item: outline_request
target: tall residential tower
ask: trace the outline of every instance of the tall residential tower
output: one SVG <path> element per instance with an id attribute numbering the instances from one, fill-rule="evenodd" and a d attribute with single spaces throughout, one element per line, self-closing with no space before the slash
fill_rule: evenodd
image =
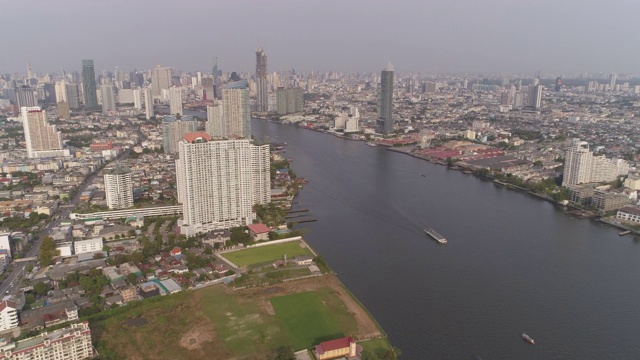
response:
<path id="1" fill-rule="evenodd" d="M 257 98 L 257 112 L 268 112 L 268 95 L 267 72 L 267 56 L 261 48 L 256 49 L 256 76 Z"/>
<path id="2" fill-rule="evenodd" d="M 183 219 L 179 222 L 182 234 L 190 236 L 216 229 L 227 228 L 251 224 L 256 216 L 252 207 L 257 204 L 267 204 L 270 200 L 270 160 L 269 145 L 255 146 L 247 139 L 223 140 L 214 140 L 204 132 L 196 132 L 185 135 L 178 145 L 179 157 L 176 161 L 176 178 L 179 202 L 183 204 Z"/>
<path id="3" fill-rule="evenodd" d="M 85 109 L 98 109 L 97 92 L 95 74 L 94 65 L 93 60 L 82 60 L 82 80 L 84 99 Z"/>
<path id="4" fill-rule="evenodd" d="M 378 111 L 378 118 L 381 125 L 382 132 L 385 134 L 391 134 L 394 130 L 394 124 L 392 115 L 393 109 L 393 93 L 394 71 L 392 64 L 390 62 L 386 69 L 381 71 L 381 81 Z"/>

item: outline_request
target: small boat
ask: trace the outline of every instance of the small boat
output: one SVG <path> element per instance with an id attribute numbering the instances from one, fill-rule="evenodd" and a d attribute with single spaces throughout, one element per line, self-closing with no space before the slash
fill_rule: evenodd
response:
<path id="1" fill-rule="evenodd" d="M 367 145 L 373 147 L 377 147 L 378 145 L 374 143 L 370 142 L 367 142 Z"/>
<path id="2" fill-rule="evenodd" d="M 632 232 L 629 230 L 621 232 L 617 235 L 621 236 L 624 236 L 629 234 Z"/>
<path id="3" fill-rule="evenodd" d="M 535 341 L 528 335 L 524 333 L 522 335 L 522 339 L 530 344 L 535 345 Z"/>
<path id="4" fill-rule="evenodd" d="M 425 174 L 421 174 L 421 177 L 426 177 L 426 175 Z"/>
<path id="5" fill-rule="evenodd" d="M 434 230 L 430 228 L 426 228 L 422 230 L 428 235 L 441 244 L 447 244 L 447 241 L 445 237 Z"/>

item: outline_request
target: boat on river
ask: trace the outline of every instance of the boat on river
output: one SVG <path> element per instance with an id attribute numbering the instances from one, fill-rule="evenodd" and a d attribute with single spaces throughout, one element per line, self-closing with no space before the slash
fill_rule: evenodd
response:
<path id="1" fill-rule="evenodd" d="M 530 336 L 525 333 L 522 334 L 522 339 L 530 344 L 535 345 L 535 343 L 534 339 L 530 337 Z"/>
<path id="2" fill-rule="evenodd" d="M 441 244 L 447 244 L 447 241 L 445 237 L 433 229 L 431 228 L 426 228 L 422 230 L 428 235 Z"/>

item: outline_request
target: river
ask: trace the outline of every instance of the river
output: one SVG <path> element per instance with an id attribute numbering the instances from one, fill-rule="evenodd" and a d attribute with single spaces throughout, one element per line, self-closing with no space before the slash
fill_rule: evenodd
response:
<path id="1" fill-rule="evenodd" d="M 410 156 L 304 129 L 253 119 L 253 135 L 287 143 L 286 157 L 293 159 L 292 167 L 298 175 L 310 179 L 296 199 L 318 222 L 305 224 L 305 239 L 321 254 L 343 282 L 370 311 L 406 359 L 630 359 L 640 357 L 640 245 L 636 237 L 618 237 L 618 230 L 591 221 L 572 218 L 548 202 Z M 448 245 L 440 245 L 421 231 L 426 226 L 432 227 L 447 237 Z M 520 339 L 523 331 L 534 338 L 539 345 L 532 346 Z"/>

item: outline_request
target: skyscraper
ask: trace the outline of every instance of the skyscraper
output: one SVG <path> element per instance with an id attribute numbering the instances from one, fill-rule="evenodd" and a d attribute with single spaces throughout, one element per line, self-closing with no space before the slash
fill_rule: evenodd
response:
<path id="1" fill-rule="evenodd" d="M 165 116 L 163 119 L 162 136 L 163 134 L 163 149 L 165 154 L 174 154 L 178 152 L 177 143 L 183 138 L 185 134 L 197 131 L 198 123 L 193 116 L 184 116 L 179 120 L 174 116 Z"/>
<path id="2" fill-rule="evenodd" d="M 16 94 L 16 98 L 18 107 L 33 107 L 38 106 L 37 94 L 36 89 L 28 86 L 23 85 L 16 88 L 15 90 Z"/>
<path id="3" fill-rule="evenodd" d="M 256 70 L 257 102 L 257 112 L 268 112 L 268 94 L 267 71 L 267 56 L 261 48 L 256 49 Z"/>
<path id="4" fill-rule="evenodd" d="M 610 81 L 609 88 L 611 91 L 615 90 L 616 83 L 617 77 L 618 76 L 614 73 L 611 73 L 609 79 Z"/>
<path id="5" fill-rule="evenodd" d="M 394 130 L 394 123 L 392 115 L 393 109 L 393 92 L 394 70 L 392 65 L 390 62 L 386 69 L 381 71 L 381 82 L 378 109 L 378 117 L 382 130 L 384 134 L 391 134 Z"/>
<path id="6" fill-rule="evenodd" d="M 23 125 L 28 156 L 31 158 L 50 156 L 62 155 L 62 140 L 60 132 L 57 130 L 55 125 L 49 125 L 46 116 L 46 111 L 38 107 L 21 107 Z"/>
<path id="7" fill-rule="evenodd" d="M 251 139 L 251 127 L 248 84 L 246 80 L 241 80 L 236 82 L 226 84 L 222 90 L 224 118 L 225 120 L 225 136 L 237 136 Z"/>
<path id="8" fill-rule="evenodd" d="M 176 115 L 183 115 L 182 98 L 182 87 L 170 87 L 169 90 L 170 110 L 170 114 L 175 116 Z"/>
<path id="9" fill-rule="evenodd" d="M 222 104 L 216 103 L 210 106 L 207 106 L 207 115 L 206 132 L 214 138 L 226 138 L 226 130 L 224 118 L 224 113 Z"/>
<path id="10" fill-rule="evenodd" d="M 82 80 L 84 99 L 85 109 L 94 109 L 98 108 L 96 81 L 93 60 L 82 60 Z"/>
<path id="11" fill-rule="evenodd" d="M 107 205 L 110 209 L 120 209 L 132 207 L 134 203 L 133 198 L 133 186 L 131 170 L 117 163 L 115 168 L 106 170 L 103 172 L 104 176 L 105 194 Z"/>
<path id="12" fill-rule="evenodd" d="M 133 96 L 134 108 L 139 109 L 139 110 L 142 109 L 142 102 L 141 89 L 137 88 L 135 89 L 133 89 Z"/>
<path id="13" fill-rule="evenodd" d="M 111 111 L 116 111 L 116 101 L 115 96 L 114 89 L 112 85 L 101 85 L 100 87 L 102 99 L 102 113 L 105 114 Z"/>
<path id="14" fill-rule="evenodd" d="M 74 83 L 67 83 L 65 87 L 66 87 L 66 98 L 70 109 L 79 109 L 80 107 L 80 98 L 78 89 L 78 85 Z"/>
<path id="15" fill-rule="evenodd" d="M 279 88 L 276 92 L 276 111 L 278 115 L 290 114 L 299 112 L 303 112 L 304 100 L 304 91 L 300 88 Z"/>
<path id="16" fill-rule="evenodd" d="M 62 80 L 63 81 L 57 81 L 55 84 L 55 92 L 56 102 L 68 102 L 67 95 L 66 85 L 66 81 Z"/>
<path id="17" fill-rule="evenodd" d="M 145 103 L 145 118 L 148 120 L 155 116 L 154 111 L 154 102 L 151 90 L 149 87 L 142 89 L 144 95 Z"/>
<path id="18" fill-rule="evenodd" d="M 543 85 L 541 84 L 537 84 L 535 85 L 529 85 L 528 99 L 528 103 L 529 107 L 536 109 L 540 109 L 542 104 L 541 101 L 542 101 L 543 91 Z"/>
<path id="19" fill-rule="evenodd" d="M 183 219 L 179 221 L 181 233 L 190 236 L 212 230 L 251 224 L 256 217 L 252 207 L 257 204 L 267 204 L 270 200 L 270 170 L 269 145 L 255 146 L 247 139 L 225 140 L 214 140 L 204 132 L 186 134 L 178 144 L 179 157 L 176 161 L 176 178 L 179 202 L 183 204 Z"/>
<path id="20" fill-rule="evenodd" d="M 152 71 L 151 88 L 153 97 L 160 97 L 162 94 L 162 89 L 167 90 L 170 88 L 172 81 L 172 72 L 171 68 L 166 67 L 162 67 L 159 65 L 154 69 Z"/>
<path id="21" fill-rule="evenodd" d="M 562 86 L 562 78 L 557 76 L 555 86 L 555 91 L 558 92 L 561 90 Z"/>

